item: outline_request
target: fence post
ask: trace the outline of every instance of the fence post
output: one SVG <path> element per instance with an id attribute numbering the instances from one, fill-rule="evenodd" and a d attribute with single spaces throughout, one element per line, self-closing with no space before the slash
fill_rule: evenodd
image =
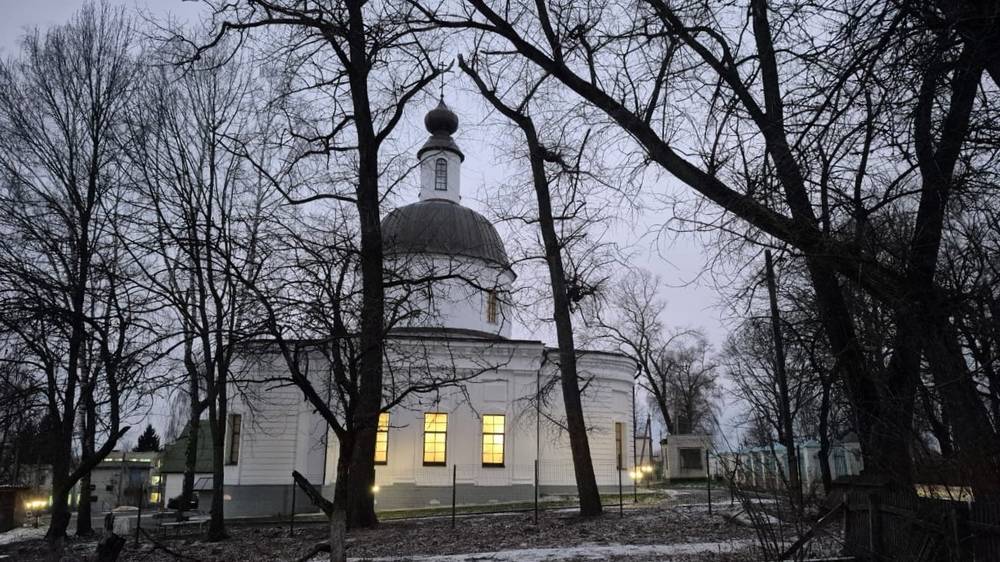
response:
<path id="1" fill-rule="evenodd" d="M 539 465 L 537 457 L 534 462 L 534 523 L 537 527 L 538 524 L 539 498 Z"/>
<path id="2" fill-rule="evenodd" d="M 620 467 L 617 472 L 618 472 L 618 476 L 619 508 L 620 517 L 623 517 L 623 503 L 622 480 L 622 470 Z"/>
<path id="3" fill-rule="evenodd" d="M 455 530 L 456 522 L 456 493 L 457 471 L 457 465 L 453 464 L 452 492 L 451 513 L 451 528 Z"/>
<path id="4" fill-rule="evenodd" d="M 289 537 L 294 537 L 294 524 L 296 508 L 296 487 L 293 481 L 291 489 L 292 496 L 291 501 L 291 509 L 289 527 Z"/>
<path id="5" fill-rule="evenodd" d="M 138 547 L 139 541 L 139 536 L 141 524 L 142 511 L 143 501 L 145 498 L 146 493 L 145 490 L 145 486 L 140 486 L 140 495 L 138 503 L 138 510 L 136 528 L 135 532 L 134 545 Z"/>
<path id="6" fill-rule="evenodd" d="M 708 502 L 708 512 L 711 517 L 712 514 L 712 499 L 711 490 L 712 486 L 711 477 L 711 469 L 709 461 L 709 451 L 707 448 L 705 451 L 706 470 L 706 474 Z"/>
<path id="7" fill-rule="evenodd" d="M 633 503 L 638 503 L 638 495 L 637 490 L 639 481 L 639 478 L 633 478 Z M 633 472 L 635 477 L 641 477 L 642 473 L 639 466 L 634 466 Z"/>
<path id="8" fill-rule="evenodd" d="M 869 553 L 873 555 L 878 552 L 881 544 L 880 538 L 879 519 L 879 503 L 875 493 L 868 493 L 868 501 L 869 545 Z"/>

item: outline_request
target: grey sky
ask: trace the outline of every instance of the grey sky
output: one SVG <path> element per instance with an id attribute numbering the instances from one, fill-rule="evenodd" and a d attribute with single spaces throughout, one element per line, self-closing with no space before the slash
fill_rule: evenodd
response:
<path id="1" fill-rule="evenodd" d="M 724 321 L 716 304 L 717 292 L 705 282 L 691 282 L 704 267 L 706 258 L 699 241 L 692 236 L 665 238 L 646 235 L 652 225 L 662 224 L 668 218 L 661 214 L 647 213 L 631 222 L 636 226 L 622 225 L 615 234 L 618 243 L 631 246 L 638 255 L 634 265 L 648 269 L 661 276 L 666 287 L 662 296 L 668 301 L 667 325 L 674 327 L 699 327 L 704 329 L 713 345 L 719 348 L 726 333 Z M 459 77 L 453 74 L 446 92 L 447 101 L 460 116 L 462 123 L 456 138 L 467 157 L 463 167 L 463 203 L 486 214 L 482 203 L 488 190 L 495 188 L 508 171 L 496 169 L 494 149 L 489 140 L 497 133 L 493 128 L 483 124 L 483 105 L 469 93 L 467 85 L 459 83 Z M 4 17 L 0 21 L 0 56 L 9 57 L 16 53 L 19 39 L 26 28 L 37 26 L 42 28 L 67 21 L 84 3 L 79 0 L 2 0 Z M 128 0 L 122 3 L 155 18 L 173 17 L 180 20 L 191 20 L 198 17 L 205 6 L 199 2 L 176 0 Z M 423 136 L 422 116 L 429 107 L 412 106 L 401 127 L 408 128 L 401 135 L 417 139 Z M 514 327 L 514 337 L 540 337 L 551 342 L 555 338 L 542 333 L 532 333 L 529 329 Z M 403 201 L 417 200 L 416 178 L 411 178 L 408 189 L 400 195 Z M 686 196 L 691 192 L 679 187 Z"/>

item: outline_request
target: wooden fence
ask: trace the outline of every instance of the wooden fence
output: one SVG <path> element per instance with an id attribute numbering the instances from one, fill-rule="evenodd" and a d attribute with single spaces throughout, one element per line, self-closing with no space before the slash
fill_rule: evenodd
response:
<path id="1" fill-rule="evenodd" d="M 914 495 L 889 492 L 879 488 L 870 489 L 853 487 L 842 491 L 840 501 L 844 502 L 845 516 L 844 554 L 855 556 L 861 560 L 901 560 L 918 562 L 943 561 L 1000 561 L 1000 499 L 978 499 L 971 503 L 919 497 Z M 872 554 L 883 553 L 881 557 Z"/>

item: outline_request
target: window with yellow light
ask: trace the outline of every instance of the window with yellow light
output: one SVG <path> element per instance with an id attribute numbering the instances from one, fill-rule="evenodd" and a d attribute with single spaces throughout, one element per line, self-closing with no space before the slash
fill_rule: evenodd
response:
<path id="1" fill-rule="evenodd" d="M 504 447 L 505 415 L 483 415 L 483 422 L 482 451 L 482 462 L 483 466 L 503 467 L 504 463 Z"/>
<path id="2" fill-rule="evenodd" d="M 424 430 L 424 445 L 423 464 L 426 466 L 444 466 L 446 462 L 447 413 L 425 413 Z"/>
<path id="3" fill-rule="evenodd" d="M 389 413 L 384 412 L 379 415 L 377 428 L 375 448 L 374 461 L 375 465 L 383 465 L 387 464 L 388 448 Z"/>

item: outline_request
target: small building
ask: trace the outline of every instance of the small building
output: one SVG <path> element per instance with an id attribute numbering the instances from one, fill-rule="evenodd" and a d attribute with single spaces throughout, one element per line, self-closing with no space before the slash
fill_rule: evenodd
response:
<path id="1" fill-rule="evenodd" d="M 663 478 L 670 481 L 697 479 L 703 479 L 707 477 L 706 463 L 708 450 L 709 452 L 713 443 L 711 435 L 695 434 L 670 435 L 661 441 L 661 453 L 663 460 Z"/>
<path id="2" fill-rule="evenodd" d="M 157 487 L 156 491 L 157 495 L 155 504 L 165 508 L 172 499 L 179 497 L 182 491 L 184 474 L 186 467 L 186 458 L 190 428 L 186 427 L 178 438 L 165 446 L 158 463 L 157 473 L 152 477 Z M 208 423 L 204 421 L 199 425 L 194 481 L 196 491 L 211 489 L 213 455 L 211 429 Z"/>
<path id="3" fill-rule="evenodd" d="M 153 473 L 160 454 L 155 452 L 131 452 L 113 451 L 91 471 L 91 483 L 92 489 L 89 493 L 94 510 L 102 512 L 109 511 L 118 506 L 139 506 L 140 501 L 144 507 L 155 503 L 151 496 L 155 487 L 152 481 Z M 86 496 L 85 492 L 80 496 Z"/>
<path id="4" fill-rule="evenodd" d="M 20 488 L 25 490 L 18 495 L 24 500 L 32 504 L 33 510 L 42 511 L 48 509 L 51 503 L 53 471 L 51 465 L 45 464 L 25 464 L 16 467 L 15 473 L 9 481 L 5 482 L 3 486 L 9 489 Z"/>
<path id="5" fill-rule="evenodd" d="M 27 510 L 31 502 L 40 500 L 33 500 L 31 494 L 31 488 L 27 486 L 15 485 L 5 485 L 0 487 L 0 533 L 8 531 L 14 528 L 22 526 L 26 520 Z"/>

